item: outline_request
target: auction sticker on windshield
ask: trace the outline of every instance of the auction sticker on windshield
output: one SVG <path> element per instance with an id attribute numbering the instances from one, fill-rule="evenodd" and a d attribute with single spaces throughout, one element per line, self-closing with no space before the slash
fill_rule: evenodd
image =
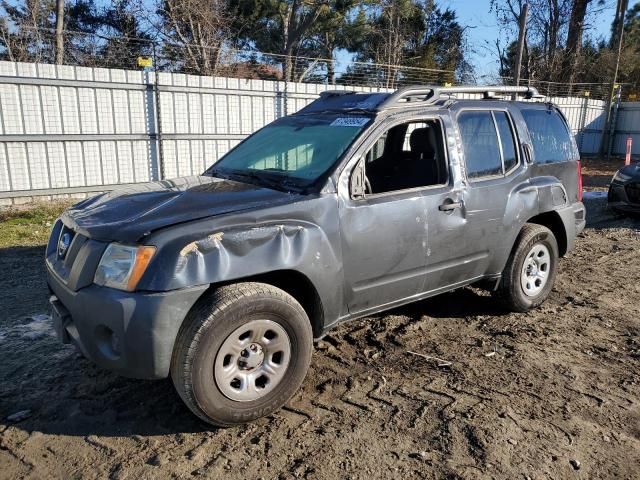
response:
<path id="1" fill-rule="evenodd" d="M 348 127 L 361 127 L 365 125 L 370 119 L 366 117 L 340 117 L 333 121 L 329 126 Z"/>

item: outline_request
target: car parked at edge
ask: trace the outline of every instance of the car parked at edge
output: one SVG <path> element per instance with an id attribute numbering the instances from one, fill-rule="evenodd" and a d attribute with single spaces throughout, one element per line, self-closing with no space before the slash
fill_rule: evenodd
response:
<path id="1" fill-rule="evenodd" d="M 45 254 L 55 329 L 63 342 L 73 342 L 83 354 L 102 367 L 130 377 L 160 379 L 170 376 L 181 398 L 198 417 L 211 424 L 228 426 L 257 419 L 280 408 L 300 387 L 312 358 L 313 342 L 340 323 L 475 283 L 493 291 L 509 310 L 524 312 L 541 304 L 552 290 L 560 257 L 571 250 L 585 222 L 578 151 L 560 109 L 549 103 L 504 100 L 497 95 L 537 97 L 534 89 L 498 87 L 408 87 L 393 93 L 328 92 L 294 115 L 276 120 L 243 141 L 201 175 L 127 187 L 85 200 L 67 210 L 55 224 Z M 482 93 L 485 99 L 457 100 L 455 94 Z"/>
<path id="2" fill-rule="evenodd" d="M 640 214 L 640 163 L 632 163 L 624 167 L 615 173 L 610 184 L 608 192 L 608 206 L 615 211 L 623 213 L 635 213 Z"/>

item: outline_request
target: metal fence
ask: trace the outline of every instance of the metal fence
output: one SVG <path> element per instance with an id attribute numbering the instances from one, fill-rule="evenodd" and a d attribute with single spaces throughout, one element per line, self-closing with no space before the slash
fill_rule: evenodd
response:
<path id="1" fill-rule="evenodd" d="M 200 173 L 246 136 L 277 118 L 300 109 L 315 99 L 321 91 L 336 87 L 317 84 L 245 79 L 44 64 L 0 62 L 0 198 L 76 193 L 106 190 L 114 185 L 140 182 Z M 349 87 L 361 91 L 380 91 L 371 87 Z"/>
<path id="2" fill-rule="evenodd" d="M 251 132 L 284 115 L 295 112 L 315 99 L 321 91 L 347 86 L 257 79 L 187 75 L 188 74 L 14 62 L 0 62 L 0 198 L 4 202 L 21 197 L 82 193 L 107 190 L 114 186 L 200 173 Z M 583 154 L 598 153 L 604 126 L 605 101 L 584 97 L 550 97 L 565 112 Z M 622 127 L 614 143 L 616 153 L 623 153 L 627 132 L 636 135 L 635 151 L 640 145 L 637 130 L 632 131 L 640 113 L 639 104 L 621 104 L 618 115 Z M 370 91 L 390 91 L 384 88 L 371 86 L 357 87 L 349 86 L 349 90 Z"/>
<path id="3" fill-rule="evenodd" d="M 619 106 L 615 121 L 615 134 L 612 149 L 616 154 L 623 154 L 626 149 L 626 143 L 629 136 L 632 140 L 632 144 L 633 148 L 632 153 L 635 155 L 640 155 L 640 102 L 622 102 Z"/>

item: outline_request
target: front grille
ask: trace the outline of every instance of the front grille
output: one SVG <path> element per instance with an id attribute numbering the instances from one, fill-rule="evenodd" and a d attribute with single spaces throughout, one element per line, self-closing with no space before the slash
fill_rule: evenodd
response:
<path id="1" fill-rule="evenodd" d="M 75 261 L 82 247 L 88 239 L 84 236 L 75 232 L 59 220 L 54 227 L 47 249 L 47 261 L 52 269 L 65 283 L 69 277 Z"/>
<path id="2" fill-rule="evenodd" d="M 640 204 L 640 183 L 630 183 L 625 186 L 625 190 L 628 198 L 631 203 Z"/>
<path id="3" fill-rule="evenodd" d="M 76 235 L 74 231 L 67 226 L 63 225 L 59 234 L 56 245 L 56 254 L 60 260 L 64 260 L 67 256 L 69 252 L 72 243 Z"/>

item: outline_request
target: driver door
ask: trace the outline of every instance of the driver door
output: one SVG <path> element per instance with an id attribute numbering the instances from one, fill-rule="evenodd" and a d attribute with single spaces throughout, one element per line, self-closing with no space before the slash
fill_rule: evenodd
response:
<path id="1" fill-rule="evenodd" d="M 346 298 L 350 313 L 364 312 L 422 294 L 426 287 L 427 260 L 431 253 L 429 242 L 429 229 L 435 227 L 439 215 L 445 215 L 437 206 L 457 201 L 449 180 L 442 124 L 437 118 L 423 118 L 416 120 L 392 124 L 390 128 L 378 130 L 359 152 L 358 160 L 345 170 L 339 186 L 339 210 L 341 229 Z"/>

